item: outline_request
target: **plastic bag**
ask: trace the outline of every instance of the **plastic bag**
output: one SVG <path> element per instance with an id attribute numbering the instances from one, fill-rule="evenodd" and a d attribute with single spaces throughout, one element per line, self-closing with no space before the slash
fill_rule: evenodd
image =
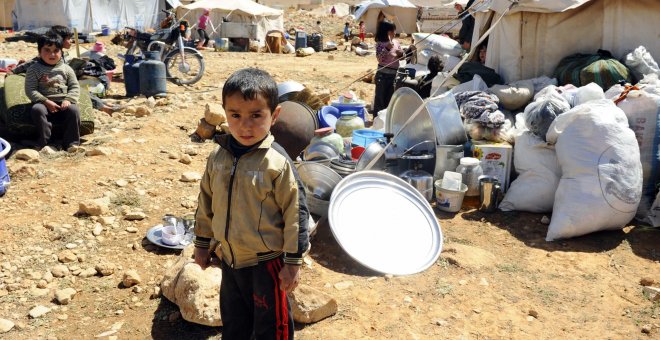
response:
<path id="1" fill-rule="evenodd" d="M 484 92 L 489 89 L 487 85 L 479 75 L 475 74 L 472 80 L 461 84 L 456 86 L 451 89 L 451 92 L 455 94 L 460 92 L 471 91 L 479 91 Z"/>
<path id="2" fill-rule="evenodd" d="M 526 126 L 529 131 L 543 140 L 545 140 L 546 134 L 550 126 L 557 116 L 571 109 L 570 105 L 568 103 L 559 93 L 553 85 L 540 92 L 535 101 L 529 104 L 525 109 L 523 115 Z"/>
<path id="3" fill-rule="evenodd" d="M 556 192 L 561 175 L 561 171 L 554 148 L 550 146 L 537 136 L 530 132 L 525 132 L 515 138 L 514 153 L 514 167 L 519 176 L 512 183 L 499 207 L 503 211 L 523 211 L 539 213 L 543 213 L 552 211 Z"/>
<path id="4" fill-rule="evenodd" d="M 601 230 L 621 229 L 635 216 L 642 194 L 642 166 L 640 159 L 639 147 L 633 131 L 628 128 L 628 120 L 622 110 L 614 105 L 612 101 L 603 99 L 578 106 L 556 118 L 547 134 L 547 140 L 555 145 L 557 157 L 562 172 L 553 207 L 553 214 L 546 238 L 547 241 L 578 236 Z"/>
<path id="5" fill-rule="evenodd" d="M 579 87 L 575 96 L 574 102 L 575 106 L 576 106 L 595 100 L 604 99 L 605 97 L 604 92 L 602 87 L 595 83 L 590 83 L 586 85 Z"/>
<path id="6" fill-rule="evenodd" d="M 660 67 L 654 59 L 652 55 L 648 52 L 644 46 L 640 46 L 632 52 L 626 55 L 624 62 L 631 70 L 636 79 L 642 79 L 645 75 L 652 74 L 656 74 L 660 76 Z"/>
<path id="7" fill-rule="evenodd" d="M 513 111 L 525 106 L 532 100 L 534 92 L 534 83 L 530 80 L 523 81 L 515 82 L 508 85 L 494 85 L 488 89 L 489 91 L 498 97 L 503 108 Z"/>

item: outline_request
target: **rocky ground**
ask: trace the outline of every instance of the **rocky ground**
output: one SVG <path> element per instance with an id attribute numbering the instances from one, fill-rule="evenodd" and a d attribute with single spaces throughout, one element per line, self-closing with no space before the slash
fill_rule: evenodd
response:
<path id="1" fill-rule="evenodd" d="M 352 81 L 376 65 L 374 60 L 341 50 L 304 57 L 258 53 L 223 53 L 204 51 L 208 69 L 201 82 L 189 88 L 169 84 L 167 99 L 124 99 L 121 80 L 114 82 L 110 97 L 128 106 L 111 117 L 97 111 L 96 133 L 85 137 L 84 152 L 25 153 L 8 159 L 13 185 L 0 204 L 0 337 L 8 339 L 73 339 L 94 337 L 124 339 L 220 338 L 220 329 L 184 321 L 177 306 L 161 295 L 159 288 L 168 268 L 177 261 L 180 253 L 152 245 L 144 236 L 166 214 L 184 215 L 195 211 L 199 178 L 213 143 L 196 143 L 189 138 L 203 114 L 206 102 L 219 102 L 223 81 L 237 68 L 256 66 L 269 71 L 278 81 L 293 80 L 303 82 L 319 93 L 351 89 L 370 102 L 374 85 Z M 591 338 L 634 339 L 657 338 L 660 331 L 660 303 L 649 286 L 660 287 L 660 230 L 632 225 L 621 231 L 602 232 L 574 239 L 550 243 L 544 241 L 547 225 L 541 224 L 542 215 L 519 213 L 484 214 L 469 208 L 455 214 L 436 212 L 445 238 L 443 253 L 433 266 L 421 274 L 399 277 L 377 274 L 357 264 L 339 247 L 327 225 L 320 225 L 302 273 L 304 283 L 337 299 L 337 314 L 316 323 L 296 326 L 298 339 L 321 339 L 538 338 Z M 0 56 L 30 58 L 37 52 L 34 44 L 0 43 Z M 365 214 L 377 214 L 379 207 L 364 203 Z M 110 46 L 110 56 L 122 51 Z M 308 20 L 303 15 L 287 22 Z"/>

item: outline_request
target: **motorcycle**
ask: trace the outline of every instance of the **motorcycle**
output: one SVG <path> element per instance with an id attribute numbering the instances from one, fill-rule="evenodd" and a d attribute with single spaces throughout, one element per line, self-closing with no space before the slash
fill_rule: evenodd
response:
<path id="1" fill-rule="evenodd" d="M 204 72 L 205 66 L 203 55 L 196 49 L 192 47 L 185 46 L 184 39 L 189 28 L 189 23 L 185 20 L 177 20 L 175 13 L 172 11 L 167 11 L 163 10 L 167 15 L 160 25 L 161 29 L 153 33 L 143 32 L 131 27 L 126 27 L 127 31 L 117 40 L 122 40 L 128 48 L 125 55 L 133 55 L 138 54 L 138 50 L 143 51 L 160 51 L 161 60 L 166 66 L 166 74 L 168 79 L 178 85 L 189 84 L 194 84 L 202 78 Z"/>

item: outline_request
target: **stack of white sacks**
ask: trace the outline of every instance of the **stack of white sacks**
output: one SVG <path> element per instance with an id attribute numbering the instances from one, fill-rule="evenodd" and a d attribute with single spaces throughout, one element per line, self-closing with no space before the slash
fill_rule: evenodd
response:
<path id="1" fill-rule="evenodd" d="M 655 185 L 660 179 L 659 153 L 660 133 L 658 118 L 660 114 L 660 69 L 642 46 L 627 56 L 626 63 L 637 75 L 644 75 L 643 80 L 621 100 L 614 102 L 626 89 L 618 84 L 605 92 L 594 83 L 578 88 L 548 86 L 535 94 L 534 99 L 517 118 L 515 133 L 514 166 L 519 176 L 511 185 L 500 207 L 504 211 L 553 212 L 546 241 L 579 236 L 600 230 L 621 229 L 637 215 L 638 219 L 660 226 L 660 213 L 656 216 L 652 204 L 655 197 Z M 656 204 L 660 212 L 660 195 Z"/>

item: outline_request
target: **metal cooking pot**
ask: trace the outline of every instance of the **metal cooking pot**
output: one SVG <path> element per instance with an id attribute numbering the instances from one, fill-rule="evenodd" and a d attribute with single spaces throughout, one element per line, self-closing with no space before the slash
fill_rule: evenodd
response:
<path id="1" fill-rule="evenodd" d="M 443 178 L 445 171 L 456 171 L 456 169 L 460 163 L 460 159 L 464 157 L 464 149 L 463 145 L 436 145 L 436 159 L 434 175 L 433 177 L 437 179 Z"/>
<path id="2" fill-rule="evenodd" d="M 407 182 L 423 195 L 422 196 L 428 201 L 432 203 L 433 197 L 433 191 L 434 187 L 433 180 L 433 176 L 424 170 L 409 170 L 405 171 L 398 176 Z"/>

